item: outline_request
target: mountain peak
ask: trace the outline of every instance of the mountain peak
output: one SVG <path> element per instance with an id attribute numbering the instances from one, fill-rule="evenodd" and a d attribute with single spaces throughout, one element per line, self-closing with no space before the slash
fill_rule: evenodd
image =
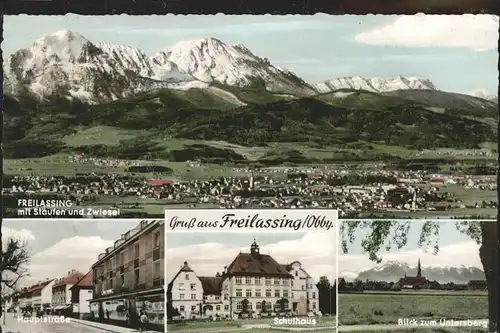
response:
<path id="1" fill-rule="evenodd" d="M 368 77 L 355 76 L 351 77 L 341 77 L 335 78 L 316 84 L 315 87 L 319 93 L 325 93 L 337 90 L 343 89 L 362 90 L 379 93 L 387 92 L 397 90 L 438 90 L 435 86 L 429 79 L 417 77 L 407 77 L 403 76 L 389 77 Z"/>

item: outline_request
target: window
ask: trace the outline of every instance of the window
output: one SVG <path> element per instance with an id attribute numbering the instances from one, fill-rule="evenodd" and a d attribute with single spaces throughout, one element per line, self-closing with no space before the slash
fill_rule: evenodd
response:
<path id="1" fill-rule="evenodd" d="M 312 298 L 315 299 L 316 298 L 316 294 L 314 291 L 312 294 Z"/>
<path id="2" fill-rule="evenodd" d="M 245 283 L 248 284 L 252 284 L 251 278 L 249 277 L 248 277 L 244 280 L 246 280 Z"/>
<path id="3" fill-rule="evenodd" d="M 191 294 L 191 300 L 196 300 L 196 294 Z"/>
<path id="4" fill-rule="evenodd" d="M 288 280 L 286 279 L 283 280 L 283 285 L 286 286 L 288 286 Z"/>
<path id="5" fill-rule="evenodd" d="M 309 298 L 309 292 L 306 292 L 306 298 Z"/>
<path id="6" fill-rule="evenodd" d="M 185 280 L 189 280 L 189 273 L 185 273 Z"/>
<path id="7" fill-rule="evenodd" d="M 160 247 L 160 231 L 159 231 L 154 234 L 154 247 Z"/>
<path id="8" fill-rule="evenodd" d="M 261 278 L 257 277 L 255 279 L 255 283 L 256 285 L 260 285 L 261 283 Z"/>
<path id="9" fill-rule="evenodd" d="M 215 300 L 220 300 L 220 296 L 216 295 L 215 298 Z"/>
<path id="10" fill-rule="evenodd" d="M 261 289 L 256 289 L 255 292 L 255 297 L 261 297 Z"/>
<path id="11" fill-rule="evenodd" d="M 266 292 L 266 297 L 271 297 L 272 295 L 272 291 L 269 289 L 267 289 Z"/>
<path id="12" fill-rule="evenodd" d="M 274 279 L 274 284 L 276 285 L 280 285 L 280 279 L 276 279 L 278 278 Z"/>
<path id="13" fill-rule="evenodd" d="M 266 278 L 265 280 L 265 284 L 267 285 L 271 285 L 271 279 L 270 278 Z"/>
<path id="14" fill-rule="evenodd" d="M 246 294 L 245 292 L 246 297 L 252 297 L 252 290 L 250 289 L 246 289 Z"/>
<path id="15" fill-rule="evenodd" d="M 277 289 L 275 291 L 275 297 L 280 297 L 280 291 L 281 290 Z"/>
<path id="16" fill-rule="evenodd" d="M 134 246 L 134 258 L 139 258 L 140 254 L 140 250 L 139 243 L 136 243 Z"/>
<path id="17" fill-rule="evenodd" d="M 240 277 L 236 277 L 236 284 L 242 284 L 242 278 Z"/>
<path id="18" fill-rule="evenodd" d="M 220 305 L 216 305 L 216 311 L 220 311 L 221 307 Z"/>
<path id="19" fill-rule="evenodd" d="M 236 289 L 236 296 L 238 297 L 242 297 L 242 289 Z"/>
<path id="20" fill-rule="evenodd" d="M 256 310 L 260 310 L 261 308 L 261 304 L 262 303 L 258 302 L 256 304 Z"/>
<path id="21" fill-rule="evenodd" d="M 313 301 L 312 306 L 313 310 L 316 310 L 316 303 L 314 302 Z"/>
<path id="22" fill-rule="evenodd" d="M 195 311 L 196 309 L 196 305 L 192 305 L 191 307 L 191 311 Z"/>
<path id="23" fill-rule="evenodd" d="M 291 283 L 292 288 L 294 284 L 292 280 Z"/>
<path id="24" fill-rule="evenodd" d="M 252 310 L 252 304 L 250 301 L 248 304 L 248 309 L 251 310 Z"/>
<path id="25" fill-rule="evenodd" d="M 292 291 L 292 298 L 294 298 L 294 293 Z"/>
<path id="26" fill-rule="evenodd" d="M 192 291 L 196 290 L 196 284 L 195 283 L 191 283 L 190 286 L 190 290 Z"/>
<path id="27" fill-rule="evenodd" d="M 266 302 L 266 308 L 267 310 L 271 310 L 272 308 L 272 306 L 270 302 Z"/>
<path id="28" fill-rule="evenodd" d="M 225 311 L 228 311 L 229 309 L 229 305 L 225 305 L 224 308 Z"/>
<path id="29" fill-rule="evenodd" d="M 295 271 L 295 276 L 298 277 L 298 271 Z"/>
<path id="30" fill-rule="evenodd" d="M 288 290 L 284 290 L 283 293 L 283 297 L 288 298 L 289 296 Z"/>
<path id="31" fill-rule="evenodd" d="M 301 287 L 302 290 L 305 290 L 305 286 L 303 284 Z"/>
<path id="32" fill-rule="evenodd" d="M 162 274 L 160 266 L 160 261 L 158 261 L 154 263 L 153 279 L 154 278 L 162 277 L 161 276 Z"/>
<path id="33" fill-rule="evenodd" d="M 184 294 L 180 294 L 179 296 L 181 300 L 184 300 Z"/>
<path id="34" fill-rule="evenodd" d="M 242 303 L 240 302 L 238 302 L 236 306 L 236 309 L 240 311 L 242 310 Z"/>
<path id="35" fill-rule="evenodd" d="M 224 300 L 228 300 L 229 298 L 229 294 L 224 294 Z"/>
<path id="36" fill-rule="evenodd" d="M 135 285 L 138 285 L 139 283 L 140 278 L 140 274 L 139 269 L 137 269 L 134 271 L 135 277 Z"/>
<path id="37" fill-rule="evenodd" d="M 179 309 L 181 312 L 185 311 L 185 308 L 182 304 L 179 308 Z"/>
<path id="38" fill-rule="evenodd" d="M 185 289 L 184 284 L 185 283 L 179 283 L 179 290 L 184 290 Z"/>

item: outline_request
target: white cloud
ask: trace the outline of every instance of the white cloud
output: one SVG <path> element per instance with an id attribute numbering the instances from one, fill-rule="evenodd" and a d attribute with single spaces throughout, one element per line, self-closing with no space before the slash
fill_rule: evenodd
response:
<path id="1" fill-rule="evenodd" d="M 14 229 L 6 227 L 2 227 L 2 244 L 6 244 L 6 243 L 9 238 L 17 239 L 23 241 L 32 241 L 36 240 L 36 238 L 30 229 Z"/>
<path id="2" fill-rule="evenodd" d="M 260 247 L 260 253 L 270 255 L 277 261 L 283 264 L 290 263 L 294 261 L 300 261 L 308 273 L 317 281 L 320 276 L 326 276 L 332 281 L 336 273 L 336 265 L 337 245 L 336 234 L 331 232 L 326 233 L 318 232 L 306 233 L 301 239 L 282 241 Z M 229 265 L 239 252 L 249 252 L 250 243 L 241 247 L 230 247 L 221 243 L 207 242 L 207 243 L 169 248 L 167 251 L 167 281 L 169 282 L 178 271 L 185 260 L 195 272 L 198 276 L 215 276 L 216 272 L 220 272 L 224 267 Z"/>
<path id="3" fill-rule="evenodd" d="M 66 275 L 70 270 L 74 269 L 85 273 L 89 270 L 91 265 L 96 262 L 98 255 L 115 242 L 112 240 L 105 240 L 98 236 L 86 237 L 75 236 L 70 238 L 63 239 L 42 251 L 33 254 L 27 267 L 30 274 L 23 282 L 29 284 L 40 280 L 44 280 L 48 278 L 57 278 Z"/>
<path id="4" fill-rule="evenodd" d="M 460 47 L 472 49 L 478 51 L 483 51 L 497 49 L 499 20 L 498 16 L 486 15 L 474 15 L 470 14 L 458 15 L 432 15 L 419 14 L 411 16 L 400 16 L 393 22 L 384 26 L 360 33 L 355 38 L 357 42 L 374 45 L 396 45 L 410 47 Z"/>
<path id="5" fill-rule="evenodd" d="M 355 278 L 362 271 L 367 270 L 382 265 L 388 261 L 407 263 L 412 266 L 416 264 L 419 257 L 423 267 L 431 267 L 435 266 L 442 267 L 448 266 L 455 267 L 461 265 L 478 267 L 482 269 L 482 265 L 479 256 L 479 245 L 473 241 L 467 241 L 448 245 L 441 247 L 439 251 L 435 256 L 432 249 L 421 249 L 395 252 L 395 251 L 378 254 L 382 257 L 383 262 L 378 264 L 369 260 L 368 254 L 356 255 L 340 255 L 339 260 L 339 275 L 349 279 Z M 456 258 L 460 258 L 458 262 Z"/>

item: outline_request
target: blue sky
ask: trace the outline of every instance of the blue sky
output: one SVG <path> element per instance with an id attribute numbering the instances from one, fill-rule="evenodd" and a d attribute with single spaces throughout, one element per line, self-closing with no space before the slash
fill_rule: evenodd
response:
<path id="1" fill-rule="evenodd" d="M 362 252 L 361 241 L 368 234 L 369 230 L 365 229 L 358 229 L 354 243 L 348 246 L 349 252 L 346 254 L 341 253 L 338 259 L 339 263 L 339 275 L 351 279 L 357 276 L 359 272 L 365 270 L 382 265 L 388 261 L 393 261 L 407 263 L 411 265 L 416 265 L 419 258 L 423 266 L 458 266 L 462 265 L 483 268 L 479 256 L 479 245 L 468 236 L 457 230 L 455 221 L 442 221 L 440 224 L 440 229 L 438 242 L 439 246 L 439 252 L 435 254 L 432 247 L 434 243 L 428 248 L 424 247 L 420 248 L 418 245 L 419 236 L 424 222 L 416 220 L 412 220 L 407 245 L 400 249 L 394 247 L 387 252 L 383 247 L 378 255 L 383 259 L 380 264 L 370 261 L 367 254 Z"/>
<path id="2" fill-rule="evenodd" d="M 30 219 L 26 220 L 16 219 L 4 219 L 2 227 L 2 238 L 4 242 L 9 238 L 15 238 L 26 242 L 30 257 L 27 267 L 29 274 L 20 284 L 28 285 L 40 280 L 61 277 L 71 270 L 75 269 L 85 273 L 89 270 L 92 264 L 96 262 L 99 254 L 105 251 L 107 247 L 112 246 L 117 239 L 124 233 L 136 227 L 141 221 L 132 219 L 122 220 L 117 219 L 109 220 L 104 219 L 86 220 Z"/>
<path id="3" fill-rule="evenodd" d="M 36 39 L 61 29 L 68 29 L 81 34 L 91 40 L 128 45 L 140 48 L 151 55 L 181 40 L 208 37 L 216 37 L 228 43 L 242 43 L 258 56 L 266 57 L 275 65 L 292 70 L 309 82 L 314 83 L 339 76 L 417 76 L 431 79 L 439 89 L 466 93 L 480 88 L 496 94 L 498 85 L 497 62 L 498 18 L 484 15 L 472 16 L 393 16 L 331 16 L 325 15 L 303 16 L 227 16 L 223 15 L 209 16 L 125 16 L 80 16 L 76 15 L 56 16 L 36 16 L 18 15 L 5 17 L 3 51 L 8 54 L 28 46 Z"/>

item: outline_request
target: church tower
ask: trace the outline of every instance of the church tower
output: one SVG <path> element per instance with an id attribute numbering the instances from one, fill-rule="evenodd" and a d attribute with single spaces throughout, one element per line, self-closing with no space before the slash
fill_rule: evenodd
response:
<path id="1" fill-rule="evenodd" d="M 252 256 L 259 256 L 260 252 L 260 250 L 258 244 L 257 245 L 256 241 L 254 237 L 254 241 L 251 245 L 250 251 Z"/>
<path id="2" fill-rule="evenodd" d="M 417 277 L 421 278 L 422 277 L 421 266 L 420 259 L 418 259 L 417 273 Z"/>

